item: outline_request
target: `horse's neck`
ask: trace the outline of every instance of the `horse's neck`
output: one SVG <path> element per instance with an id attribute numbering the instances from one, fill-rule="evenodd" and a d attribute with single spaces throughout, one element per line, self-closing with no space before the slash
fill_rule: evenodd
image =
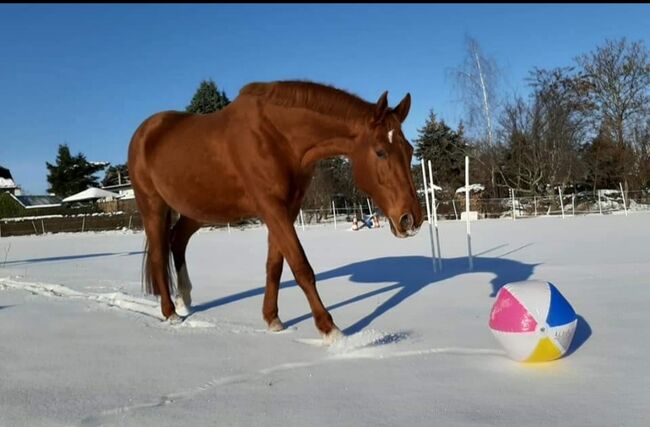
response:
<path id="1" fill-rule="evenodd" d="M 354 140 L 358 131 L 355 125 L 341 121 L 331 126 L 322 127 L 316 124 L 312 127 L 313 131 L 313 135 L 299 142 L 301 155 L 301 164 L 306 167 L 314 163 L 319 160 L 342 155 L 346 156 L 350 154 L 352 150 Z"/>

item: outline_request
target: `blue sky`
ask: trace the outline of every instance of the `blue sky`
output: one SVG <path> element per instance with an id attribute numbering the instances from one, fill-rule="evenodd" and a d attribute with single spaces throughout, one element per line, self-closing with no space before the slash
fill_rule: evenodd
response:
<path id="1" fill-rule="evenodd" d="M 409 91 L 413 97 L 412 110 L 404 126 L 405 135 L 413 140 L 431 109 L 455 127 L 462 116 L 462 109 L 449 72 L 462 63 L 465 35 L 477 38 L 485 53 L 495 59 L 503 72 L 502 93 L 525 95 L 529 92 L 524 80 L 533 67 L 549 68 L 571 64 L 574 57 L 593 50 L 607 39 L 626 38 L 648 42 L 650 35 L 650 5 L 568 5 L 548 4 L 526 5 L 415 5 L 388 4 L 368 5 L 320 4 L 298 5 L 0 5 L 0 165 L 10 168 L 15 180 L 30 194 L 44 194 L 47 187 L 45 161 L 55 161 L 58 144 L 67 143 L 74 154 L 81 151 L 92 161 L 125 162 L 128 144 L 134 130 L 146 117 L 161 110 L 184 110 L 201 80 L 211 78 L 232 99 L 247 82 L 298 78 L 330 83 L 374 102 L 385 89 L 393 106 Z"/>

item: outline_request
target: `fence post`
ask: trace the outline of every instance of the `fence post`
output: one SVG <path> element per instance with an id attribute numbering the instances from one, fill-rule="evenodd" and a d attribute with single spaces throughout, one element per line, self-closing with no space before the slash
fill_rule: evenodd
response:
<path id="1" fill-rule="evenodd" d="M 228 231 L 229 235 L 231 233 L 231 229 L 229 221 L 227 224 Z"/>
<path id="2" fill-rule="evenodd" d="M 334 201 L 332 201 L 332 207 L 334 223 L 335 231 L 337 228 L 336 213 L 336 209 Z"/>
<path id="3" fill-rule="evenodd" d="M 561 206 L 562 218 L 564 219 L 565 217 L 563 203 L 562 191 L 561 187 L 558 187 L 560 202 Z"/>
<path id="4" fill-rule="evenodd" d="M 602 208 L 601 195 L 601 191 L 602 190 L 598 189 L 598 203 L 600 215 L 602 215 Z"/>
<path id="5" fill-rule="evenodd" d="M 511 195 L 512 213 L 512 219 L 515 220 L 515 205 L 514 190 L 512 187 L 510 190 Z"/>
<path id="6" fill-rule="evenodd" d="M 537 205 L 536 196 L 534 196 L 534 212 L 535 218 L 538 214 L 537 213 Z"/>
<path id="7" fill-rule="evenodd" d="M 128 227 L 129 231 L 131 229 L 132 221 L 132 215 L 130 215 L 129 220 Z"/>
<path id="8" fill-rule="evenodd" d="M 623 205 L 626 217 L 628 215 L 627 210 L 625 196 L 625 194 L 623 190 L 622 183 L 619 182 L 620 190 L 621 188 L 621 193 L 623 200 Z"/>
<path id="9" fill-rule="evenodd" d="M 575 193 L 573 193 L 572 196 L 572 215 L 575 216 Z"/>
<path id="10" fill-rule="evenodd" d="M 45 234 L 44 221 L 45 220 L 41 219 L 42 231 L 43 234 Z"/>
<path id="11" fill-rule="evenodd" d="M 455 201 L 452 197 L 452 203 L 454 210 L 455 215 L 455 219 L 458 220 L 458 215 L 455 203 Z"/>
<path id="12" fill-rule="evenodd" d="M 303 231 L 305 230 L 304 219 L 303 215 L 303 211 L 304 210 L 300 209 L 300 216 L 301 226 Z"/>
<path id="13" fill-rule="evenodd" d="M 85 230 L 85 217 L 86 219 L 85 214 L 82 218 L 82 228 L 81 232 L 84 232 Z"/>

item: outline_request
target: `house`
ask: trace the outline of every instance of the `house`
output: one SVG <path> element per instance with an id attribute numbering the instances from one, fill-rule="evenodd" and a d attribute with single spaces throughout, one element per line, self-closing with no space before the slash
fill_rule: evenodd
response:
<path id="1" fill-rule="evenodd" d="M 61 198 L 54 196 L 48 196 L 16 195 L 10 192 L 0 192 L 0 218 L 4 218 L 26 216 L 34 216 L 52 214 L 59 211 L 61 207 Z"/>
<path id="2" fill-rule="evenodd" d="M 0 167 L 0 193 L 5 192 L 12 193 L 10 194 L 15 194 L 19 191 L 15 183 L 11 174 L 10 170 L 1 166 Z"/>
<path id="3" fill-rule="evenodd" d="M 133 188 L 130 182 L 126 182 L 128 183 L 124 183 L 113 185 L 105 186 L 101 187 L 101 189 L 116 193 L 120 195 L 122 200 L 127 199 L 131 199 L 135 197 L 134 195 Z"/>

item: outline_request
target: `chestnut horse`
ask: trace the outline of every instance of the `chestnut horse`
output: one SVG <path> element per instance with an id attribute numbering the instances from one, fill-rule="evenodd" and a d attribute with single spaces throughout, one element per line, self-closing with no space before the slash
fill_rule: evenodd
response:
<path id="1" fill-rule="evenodd" d="M 342 155 L 351 160 L 355 181 L 360 189 L 369 194 L 386 215 L 395 237 L 407 237 L 417 233 L 423 218 L 411 174 L 412 147 L 400 129 L 410 109 L 410 93 L 394 108 L 389 108 L 386 91 L 374 105 L 334 87 L 300 81 L 251 83 L 242 88 L 237 98 L 221 111 L 200 115 L 169 111 L 158 113 L 145 120 L 135 132 L 129 147 L 128 168 L 147 239 L 144 274 L 146 291 L 160 296 L 162 315 L 170 321 L 181 321 L 191 306 L 191 286 L 185 261 L 185 250 L 191 236 L 205 223 L 226 223 L 254 217 L 260 218 L 268 226 L 268 247 L 266 287 L 263 303 L 263 317 L 272 332 L 284 329 L 278 315 L 277 297 L 284 259 L 288 263 L 298 284 L 305 293 L 317 327 L 326 343 L 342 335 L 323 304 L 316 289 L 314 273 L 299 241 L 294 224 L 318 159 Z M 172 282 L 170 252 L 173 258 L 178 280 L 177 289 Z M 172 210 L 180 215 L 172 227 Z"/>

